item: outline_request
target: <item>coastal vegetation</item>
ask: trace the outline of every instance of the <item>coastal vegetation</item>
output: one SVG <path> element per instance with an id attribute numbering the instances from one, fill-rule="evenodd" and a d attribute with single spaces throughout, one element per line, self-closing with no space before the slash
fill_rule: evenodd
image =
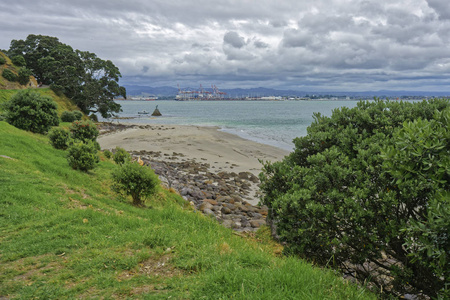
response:
<path id="1" fill-rule="evenodd" d="M 279 256 L 281 246 L 271 241 L 266 230 L 262 230 L 252 237 L 244 238 L 207 217 L 191 209 L 180 196 L 159 186 L 147 202 L 152 208 L 140 208 L 130 205 L 128 198 L 119 197 L 111 188 L 112 181 L 111 174 L 119 166 L 102 155 L 96 168 L 87 173 L 74 170 L 67 165 L 66 151 L 55 149 L 50 145 L 47 136 L 21 130 L 0 121 L 0 167 L 2 171 L 0 175 L 0 233 L 0 296 L 11 298 L 61 299 L 66 298 L 106 298 L 205 299 L 294 299 L 299 297 L 313 299 L 376 299 L 362 288 L 345 281 L 331 271 L 315 268 L 310 264 L 296 258 Z"/>
<path id="2" fill-rule="evenodd" d="M 126 97 L 126 91 L 124 87 L 119 86 L 118 82 L 121 75 L 119 70 L 110 60 L 102 60 L 93 53 L 86 51 L 75 50 L 70 46 L 62 43 L 55 37 L 31 34 L 24 40 L 12 40 L 7 54 L 20 64 L 25 64 L 40 84 L 49 85 L 52 90 L 59 94 L 63 94 L 71 99 L 86 115 L 98 113 L 104 117 L 109 117 L 120 111 L 120 105 L 113 101 L 114 97 L 121 96 Z"/>
<path id="3" fill-rule="evenodd" d="M 294 139 L 295 150 L 281 162 L 266 163 L 260 177 L 264 194 L 262 201 L 269 207 L 270 216 L 280 240 L 287 243 L 285 253 L 294 254 L 322 265 L 333 266 L 352 276 L 376 286 L 379 291 L 396 296 L 407 294 L 423 294 L 433 297 L 449 298 L 450 266 L 449 228 L 450 220 L 450 193 L 449 189 L 450 169 L 449 152 L 450 102 L 445 99 L 434 99 L 415 103 L 392 101 L 359 102 L 356 108 L 342 108 L 334 110 L 331 118 L 315 113 L 315 120 L 308 129 L 308 135 Z"/>

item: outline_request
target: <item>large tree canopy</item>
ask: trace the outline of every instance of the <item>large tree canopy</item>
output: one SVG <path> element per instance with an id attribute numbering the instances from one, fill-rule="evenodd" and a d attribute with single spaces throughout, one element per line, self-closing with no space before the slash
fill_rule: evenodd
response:
<path id="1" fill-rule="evenodd" d="M 55 91 L 63 93 L 74 100 L 81 110 L 87 114 L 92 113 L 99 113 L 104 117 L 110 117 L 112 114 L 120 111 L 120 105 L 113 101 L 114 97 L 119 96 L 126 97 L 126 91 L 124 87 L 119 86 L 118 82 L 121 75 L 119 70 L 111 61 L 98 58 L 95 54 L 86 51 L 74 50 L 68 45 L 61 43 L 56 37 L 52 37 L 39 35 L 30 35 L 24 40 L 13 40 L 8 52 L 9 56 L 22 55 L 25 59 L 27 65 L 39 82 L 50 85 Z"/>

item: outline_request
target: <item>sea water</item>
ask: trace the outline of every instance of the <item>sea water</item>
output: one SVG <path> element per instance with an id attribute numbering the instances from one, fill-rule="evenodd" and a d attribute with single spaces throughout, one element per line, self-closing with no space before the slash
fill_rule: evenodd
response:
<path id="1" fill-rule="evenodd" d="M 293 138 L 307 135 L 307 128 L 314 120 L 313 115 L 317 112 L 329 117 L 333 110 L 344 106 L 350 108 L 357 105 L 357 101 L 183 101 L 159 100 L 157 101 L 118 101 L 123 111 L 118 115 L 122 118 L 112 121 L 123 123 L 127 122 L 149 124 L 195 125 L 202 126 L 217 126 L 223 131 L 235 134 L 247 139 L 281 148 L 290 151 L 294 149 Z M 151 114 L 157 106 L 162 115 L 161 117 L 152 117 Z M 150 112 L 146 115 L 137 113 L 143 111 Z"/>

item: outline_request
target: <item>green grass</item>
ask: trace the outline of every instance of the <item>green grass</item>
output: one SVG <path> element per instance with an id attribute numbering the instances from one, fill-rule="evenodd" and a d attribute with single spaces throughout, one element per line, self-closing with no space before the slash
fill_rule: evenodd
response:
<path id="1" fill-rule="evenodd" d="M 68 166 L 64 151 L 52 149 L 46 136 L 32 134 L 15 128 L 0 121 L 0 154 L 10 158 L 0 157 L 0 298 L 7 297 L 25 299 L 120 298 L 143 299 L 249 299 L 375 299 L 374 295 L 341 279 L 330 271 L 316 268 L 301 260 L 278 256 L 280 246 L 270 241 L 263 230 L 254 238 L 238 236 L 209 218 L 184 207 L 184 202 L 179 196 L 161 188 L 155 196 L 146 203 L 153 208 L 137 208 L 130 205 L 130 199 L 121 199 L 110 190 L 110 173 L 116 165 L 105 159 L 93 171 L 86 173 L 73 170 Z"/>

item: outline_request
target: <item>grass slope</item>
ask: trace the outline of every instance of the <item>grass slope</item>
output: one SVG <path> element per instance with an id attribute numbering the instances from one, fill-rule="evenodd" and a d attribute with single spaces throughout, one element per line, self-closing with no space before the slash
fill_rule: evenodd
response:
<path id="1" fill-rule="evenodd" d="M 56 102 L 58 115 L 61 115 L 62 112 L 67 110 L 68 111 L 79 110 L 77 106 L 68 98 L 64 95 L 59 96 L 55 93 L 49 88 L 37 88 L 33 90 L 44 96 L 48 96 L 52 98 Z M 1 103 L 8 101 L 11 97 L 13 95 L 19 91 L 18 89 L 0 89 L 0 114 L 2 111 Z"/>
<path id="2" fill-rule="evenodd" d="M 51 148 L 46 137 L 19 130 L 4 122 L 0 123 L 0 298 L 43 299 L 86 298 L 181 299 L 376 299 L 373 295 L 362 289 L 348 283 L 328 271 L 315 268 L 299 259 L 279 257 L 274 253 L 277 247 L 261 238 L 243 238 L 206 217 L 191 210 L 182 208 L 180 197 L 161 188 L 155 197 L 148 202 L 153 208 L 141 209 L 131 206 L 128 201 L 119 198 L 110 191 L 110 174 L 115 165 L 104 158 L 97 168 L 88 174 L 70 169 L 65 158 L 65 152 Z"/>

